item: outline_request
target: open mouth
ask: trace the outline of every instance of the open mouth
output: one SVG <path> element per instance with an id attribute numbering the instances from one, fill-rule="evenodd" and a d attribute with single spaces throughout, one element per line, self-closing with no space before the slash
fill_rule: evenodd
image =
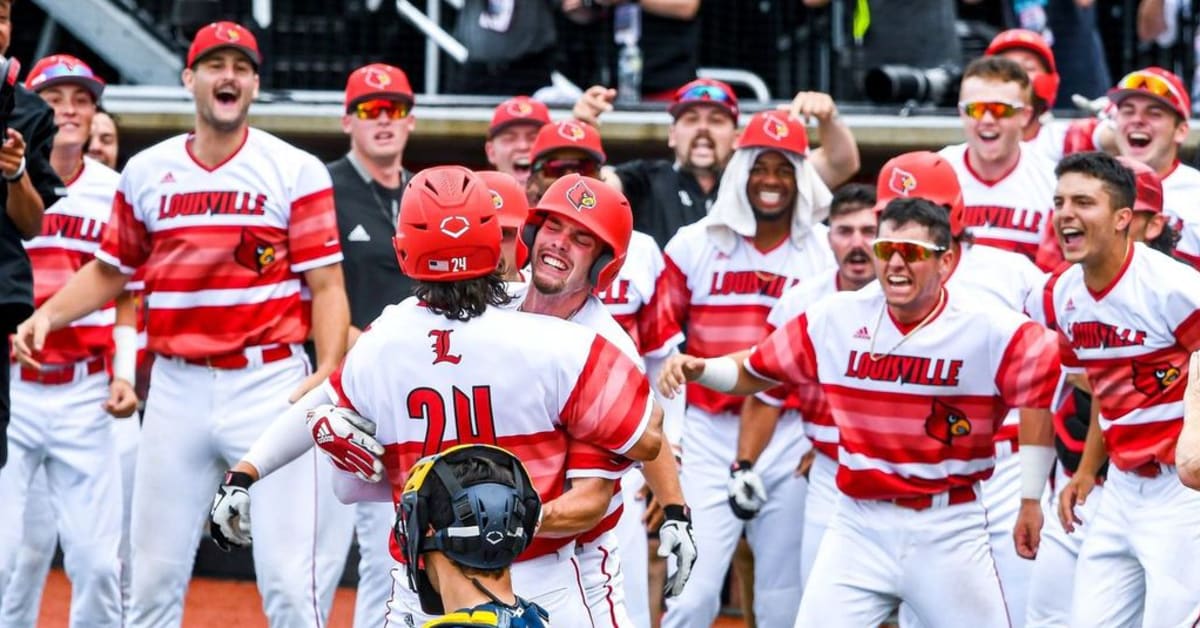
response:
<path id="1" fill-rule="evenodd" d="M 998 140 L 1000 136 L 999 132 L 995 130 L 988 130 L 984 131 L 979 131 L 976 136 L 981 140 L 986 143 L 994 142 Z"/>
<path id="2" fill-rule="evenodd" d="M 539 260 L 541 264 L 548 267 L 560 271 L 565 272 L 570 268 L 566 261 L 562 259 L 547 253 L 543 253 L 540 257 Z"/>
<path id="3" fill-rule="evenodd" d="M 513 163 L 513 168 L 515 174 L 526 175 L 531 171 L 531 163 L 528 156 L 516 158 Z"/>
<path id="4" fill-rule="evenodd" d="M 1130 146 L 1136 148 L 1143 148 L 1147 146 L 1151 143 L 1152 139 L 1148 133 L 1140 132 L 1134 132 L 1127 134 L 1126 139 Z"/>
<path id="5" fill-rule="evenodd" d="M 1075 227 L 1061 227 L 1059 233 L 1061 242 L 1064 249 L 1069 248 L 1074 248 L 1078 246 L 1082 243 L 1084 235 L 1082 231 Z"/>
<path id="6" fill-rule="evenodd" d="M 378 131 L 372 136 L 376 141 L 383 142 L 392 140 L 395 136 L 394 132 L 388 131 Z"/>
<path id="7" fill-rule="evenodd" d="M 912 285 L 912 278 L 905 275 L 895 274 L 890 274 L 886 276 L 885 280 L 888 286 L 895 288 L 906 288 Z"/>
<path id="8" fill-rule="evenodd" d="M 215 93 L 215 98 L 217 102 L 227 105 L 235 104 L 238 99 L 239 93 L 237 89 L 231 86 L 226 86 L 218 89 Z"/>

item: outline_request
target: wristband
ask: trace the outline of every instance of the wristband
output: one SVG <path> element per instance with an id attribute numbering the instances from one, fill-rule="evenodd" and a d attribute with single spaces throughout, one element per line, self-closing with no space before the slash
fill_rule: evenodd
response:
<path id="1" fill-rule="evenodd" d="M 686 506 L 678 504 L 664 505 L 663 510 L 665 520 L 672 521 L 685 521 L 690 523 L 690 517 L 688 512 Z"/>
<path id="2" fill-rule="evenodd" d="M 23 156 L 20 161 L 17 169 L 12 176 L 2 175 L 5 180 L 10 183 L 14 183 L 20 180 L 26 171 L 26 158 Z"/>
<path id="3" fill-rule="evenodd" d="M 704 370 L 695 382 L 703 386 L 719 392 L 730 392 L 735 388 L 739 377 L 739 366 L 732 358 L 726 357 L 706 359 Z"/>
<path id="4" fill-rule="evenodd" d="M 753 467 L 753 463 L 746 459 L 742 459 L 735 462 L 731 467 L 731 472 L 741 471 L 746 470 L 751 470 Z"/>
<path id="5" fill-rule="evenodd" d="M 245 489 L 249 489 L 254 481 L 250 475 L 244 472 L 230 470 L 225 473 L 224 484 Z"/>
<path id="6" fill-rule="evenodd" d="M 1055 447 L 1038 445 L 1020 445 L 1021 474 L 1021 499 L 1040 500 L 1056 459 Z"/>
<path id="7" fill-rule="evenodd" d="M 113 359 L 113 376 L 122 379 L 133 385 L 136 379 L 136 363 L 138 336 L 137 331 L 133 326 L 121 325 L 113 327 L 113 337 L 115 349 Z"/>

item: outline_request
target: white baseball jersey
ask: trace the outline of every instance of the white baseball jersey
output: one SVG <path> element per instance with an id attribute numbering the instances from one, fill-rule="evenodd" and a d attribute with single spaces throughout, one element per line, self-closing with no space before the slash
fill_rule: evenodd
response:
<path id="1" fill-rule="evenodd" d="M 891 499 L 940 493 L 990 477 L 994 463 L 993 437 L 1008 407 L 1048 407 L 1057 381 L 1059 360 L 1052 343 L 1039 325 L 1007 310 L 971 308 L 968 297 L 950 293 L 925 326 L 908 336 L 916 325 L 898 325 L 887 312 L 881 291 L 840 292 L 823 299 L 758 344 L 745 363 L 757 376 L 789 384 L 815 379 L 821 383 L 839 431 L 838 487 L 856 499 Z"/>
<path id="2" fill-rule="evenodd" d="M 837 430 L 828 404 L 818 382 L 810 381 L 798 386 L 780 387 L 759 393 L 756 397 L 765 403 L 778 407 L 787 404 L 791 407 L 799 408 L 804 421 L 804 431 L 816 450 L 836 461 L 838 444 Z M 800 316 L 813 304 L 830 295 L 839 291 L 839 272 L 836 267 L 813 280 L 802 283 L 786 290 L 780 299 L 771 309 L 767 317 L 767 329 L 769 333 L 783 326 L 789 321 Z"/>
<path id="3" fill-rule="evenodd" d="M 663 255 L 653 237 L 634 230 L 631 238 L 626 260 L 617 276 L 607 289 L 598 293 L 599 298 L 634 341 L 642 355 L 653 357 L 665 356 L 674 347 L 683 341 L 682 333 L 670 338 L 655 337 L 651 329 L 653 325 L 653 311 L 649 306 L 653 301 L 656 285 L 665 268 Z M 645 340 L 654 337 L 658 346 L 648 346 Z"/>
<path id="4" fill-rule="evenodd" d="M 1134 244 L 1120 274 L 1103 292 L 1093 292 L 1085 285 L 1081 266 L 1074 264 L 1048 282 L 1045 307 L 1051 327 L 1058 331 L 1063 365 L 1085 368 L 1094 391 L 1093 401 L 1100 403 L 1100 422 L 1110 460 L 1118 468 L 1127 472 L 1148 463 L 1174 464 L 1174 447 L 1182 425 L 1183 403 L 1189 355 L 1200 348 L 1200 273 L 1141 244 Z"/>
<path id="5" fill-rule="evenodd" d="M 1170 173 L 1162 178 L 1163 196 L 1163 209 L 1170 225 L 1180 233 L 1180 239 L 1176 246 L 1176 256 L 1187 261 L 1194 268 L 1200 269 L 1200 205 L 1196 204 L 1200 196 L 1200 170 L 1177 162 Z"/>
<path id="6" fill-rule="evenodd" d="M 419 458 L 461 443 L 487 443 L 507 448 L 524 462 L 544 502 L 559 496 L 566 480 L 568 440 L 581 440 L 620 456 L 634 445 L 647 427 L 651 409 L 649 383 L 636 364 L 611 343 L 584 326 L 550 317 L 494 308 L 469 321 L 453 321 L 431 312 L 411 297 L 398 305 L 389 306 L 361 337 L 329 380 L 333 399 L 378 423 L 376 438 L 386 447 L 384 462 L 397 504 L 409 469 Z M 572 539 L 536 539 L 523 555 L 524 560 L 554 552 Z"/>
<path id="7" fill-rule="evenodd" d="M 67 283 L 77 270 L 93 258 L 100 245 L 104 229 L 110 218 L 119 174 L 98 161 L 85 157 L 82 167 L 73 180 L 66 182 L 68 193 L 45 211 L 40 234 L 24 243 L 33 271 L 35 306 L 40 306 Z M 40 361 L 50 364 L 67 364 L 98 356 L 110 355 L 112 351 L 112 327 L 115 321 L 115 307 L 111 302 L 100 309 L 84 316 L 62 329 L 52 332 L 47 336 L 44 349 L 37 356 Z"/>
<path id="8" fill-rule="evenodd" d="M 190 358 L 202 358 L 238 352 L 249 346 L 298 343 L 308 339 L 311 312 L 301 272 L 342 261 L 329 173 L 318 159 L 267 133 L 251 127 L 242 146 L 227 161 L 212 169 L 202 166 L 190 152 L 190 135 L 177 135 L 133 156 L 122 173 L 114 206 L 113 217 L 97 257 L 129 274 L 144 265 L 149 317 L 148 348 L 155 353 Z"/>
<path id="9" fill-rule="evenodd" d="M 995 181 L 984 181 L 972 170 L 967 160 L 967 144 L 946 146 L 939 152 L 955 169 L 961 188 L 966 209 L 965 222 L 969 230 L 976 237 L 976 242 L 1020 253 L 1033 260 L 1045 230 L 1049 228 L 1056 182 L 1053 163 L 1047 161 L 1036 151 L 1022 143 L 1020 158 L 1012 171 Z"/>
<path id="10" fill-rule="evenodd" d="M 710 217 L 681 229 L 665 248 L 666 267 L 657 286 L 649 346 L 663 346 L 687 328 L 686 353 L 701 357 L 718 356 L 741 350 L 758 342 L 767 334 L 767 314 L 788 287 L 823 276 L 824 270 L 835 263 L 827 242 L 827 228 L 815 226 L 799 246 L 790 237 L 771 250 L 760 252 L 749 238 L 738 238 L 731 251 L 722 251 L 708 234 Z M 687 386 L 687 403 L 710 414 L 740 413 L 743 398 L 717 392 L 695 384 Z"/>
<path id="11" fill-rule="evenodd" d="M 1065 147 L 1065 142 L 1070 121 L 1062 120 L 1056 120 L 1051 118 L 1042 124 L 1037 135 L 1031 140 L 1022 143 L 1030 148 L 1044 159 L 1052 164 L 1056 164 L 1064 157 Z"/>

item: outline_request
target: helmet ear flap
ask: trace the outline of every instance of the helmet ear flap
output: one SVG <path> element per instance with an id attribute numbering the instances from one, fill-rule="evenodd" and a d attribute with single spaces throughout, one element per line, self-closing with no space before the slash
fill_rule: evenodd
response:
<path id="1" fill-rule="evenodd" d="M 528 222 L 523 225 L 521 232 L 521 239 L 529 251 L 532 250 L 537 233 L 540 228 L 540 222 L 537 224 L 533 224 L 532 222 Z"/>
<path id="2" fill-rule="evenodd" d="M 588 277 L 591 284 L 596 287 L 600 287 L 600 282 L 601 276 L 606 267 L 613 262 L 615 258 L 611 251 L 606 249 L 599 253 L 596 259 L 593 263 L 590 268 Z"/>

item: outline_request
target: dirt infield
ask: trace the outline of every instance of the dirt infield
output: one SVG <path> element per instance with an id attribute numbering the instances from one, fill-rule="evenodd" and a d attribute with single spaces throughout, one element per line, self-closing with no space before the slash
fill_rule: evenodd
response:
<path id="1" fill-rule="evenodd" d="M 253 582 L 199 578 L 193 578 L 186 598 L 183 624 L 184 628 L 267 628 L 267 623 L 261 611 L 261 602 Z M 53 569 L 50 574 L 42 601 L 39 628 L 67 628 L 70 586 L 62 570 Z M 350 628 L 352 620 L 355 593 L 353 589 L 341 588 L 336 593 L 329 628 Z M 744 628 L 744 622 L 722 617 L 714 624 L 714 628 Z"/>

